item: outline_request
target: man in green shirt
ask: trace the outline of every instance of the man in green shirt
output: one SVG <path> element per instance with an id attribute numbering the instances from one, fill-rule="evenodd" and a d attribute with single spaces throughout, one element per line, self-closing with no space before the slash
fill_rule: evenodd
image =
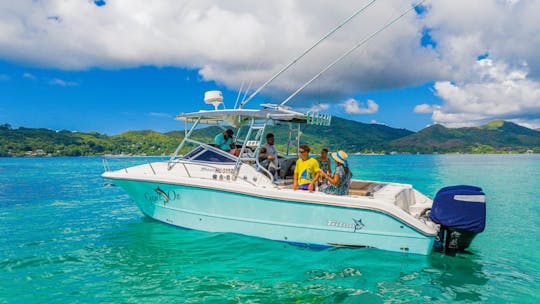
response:
<path id="1" fill-rule="evenodd" d="M 214 139 L 214 144 L 218 146 L 221 150 L 228 151 L 232 149 L 234 149 L 233 144 L 233 136 L 234 132 L 230 129 L 228 129 L 222 133 L 216 135 Z"/>

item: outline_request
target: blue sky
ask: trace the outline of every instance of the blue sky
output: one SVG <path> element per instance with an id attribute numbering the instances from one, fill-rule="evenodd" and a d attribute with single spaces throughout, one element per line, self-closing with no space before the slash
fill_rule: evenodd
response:
<path id="1" fill-rule="evenodd" d="M 223 91 L 226 107 L 232 107 L 242 82 L 253 81 L 251 91 L 360 7 L 370 1 L 314 2 L 305 0 L 260 2 L 244 1 L 186 1 L 164 0 L 157 2 L 116 0 L 102 1 L 23 1 L 0 3 L 0 122 L 18 126 L 102 132 L 113 135 L 129 130 L 151 129 L 163 132 L 183 128 L 173 117 L 179 113 L 211 108 L 203 103 L 204 91 L 217 89 Z M 480 125 L 496 119 L 505 119 L 533 128 L 540 128 L 540 61 L 538 57 L 540 24 L 534 12 L 540 10 L 539 1 L 514 0 L 510 1 L 479 0 L 473 4 L 460 0 L 427 0 L 421 8 L 411 13 L 323 75 L 287 105 L 305 112 L 311 109 L 366 123 L 382 123 L 392 127 L 418 130 L 436 122 L 451 127 Z M 265 89 L 247 106 L 254 108 L 261 102 L 279 102 L 341 54 L 411 6 L 415 1 L 379 0 Z"/>
<path id="2" fill-rule="evenodd" d="M 10 124 L 15 127 L 41 127 L 57 130 L 99 131 L 109 134 L 117 134 L 127 130 L 151 129 L 163 132 L 184 128 L 181 124 L 174 120 L 174 115 L 183 112 L 189 112 L 212 108 L 202 102 L 204 91 L 218 89 L 224 92 L 225 106 L 233 107 L 238 93 L 211 81 L 204 81 L 195 69 L 144 67 L 120 69 L 93 69 L 81 71 L 66 71 L 55 69 L 36 68 L 3 61 L 0 65 L 0 74 L 5 75 L 0 83 L 2 93 L 0 111 L 0 122 Z M 393 127 L 415 130 L 421 129 L 431 122 L 430 114 L 412 113 L 417 102 L 434 103 L 438 101 L 432 92 L 432 82 L 421 86 L 356 94 L 356 99 L 372 99 L 383 105 L 376 113 L 359 115 L 349 114 L 340 108 L 323 111 L 342 117 L 367 123 L 376 122 L 385 123 Z M 249 103 L 249 107 L 257 107 L 260 102 L 268 102 L 270 98 L 262 96 Z M 323 99 L 314 99 L 314 104 L 325 103 Z M 289 105 L 295 107 L 294 99 Z"/>

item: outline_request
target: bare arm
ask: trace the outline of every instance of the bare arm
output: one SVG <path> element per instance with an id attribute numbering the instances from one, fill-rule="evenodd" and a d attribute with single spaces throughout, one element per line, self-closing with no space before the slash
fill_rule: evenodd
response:
<path id="1" fill-rule="evenodd" d="M 327 179 L 331 184 L 335 186 L 338 185 L 338 184 L 340 180 L 340 176 L 337 174 L 333 174 L 335 175 L 331 176 L 328 174 L 322 171 L 320 171 L 321 175 Z"/>

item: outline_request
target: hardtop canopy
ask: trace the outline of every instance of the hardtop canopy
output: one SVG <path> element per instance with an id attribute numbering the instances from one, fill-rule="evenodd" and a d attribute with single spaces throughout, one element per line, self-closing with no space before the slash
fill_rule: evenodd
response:
<path id="1" fill-rule="evenodd" d="M 309 115 L 294 111 L 287 107 L 280 108 L 274 109 L 265 108 L 261 109 L 235 109 L 213 110 L 201 110 L 197 112 L 189 113 L 182 113 L 177 116 L 176 120 L 192 123 L 198 120 L 200 124 L 213 125 L 219 125 L 224 122 L 234 127 L 238 127 L 252 120 L 269 120 L 285 122 L 303 123 L 307 123 Z"/>

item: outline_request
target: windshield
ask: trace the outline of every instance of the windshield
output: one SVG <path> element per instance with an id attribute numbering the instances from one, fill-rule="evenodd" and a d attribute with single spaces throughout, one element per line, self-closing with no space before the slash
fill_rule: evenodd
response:
<path id="1" fill-rule="evenodd" d="M 232 155 L 230 157 L 220 153 L 205 148 L 201 146 L 199 146 L 185 155 L 183 159 L 188 159 L 192 160 L 209 162 L 230 163 L 236 163 Z"/>

